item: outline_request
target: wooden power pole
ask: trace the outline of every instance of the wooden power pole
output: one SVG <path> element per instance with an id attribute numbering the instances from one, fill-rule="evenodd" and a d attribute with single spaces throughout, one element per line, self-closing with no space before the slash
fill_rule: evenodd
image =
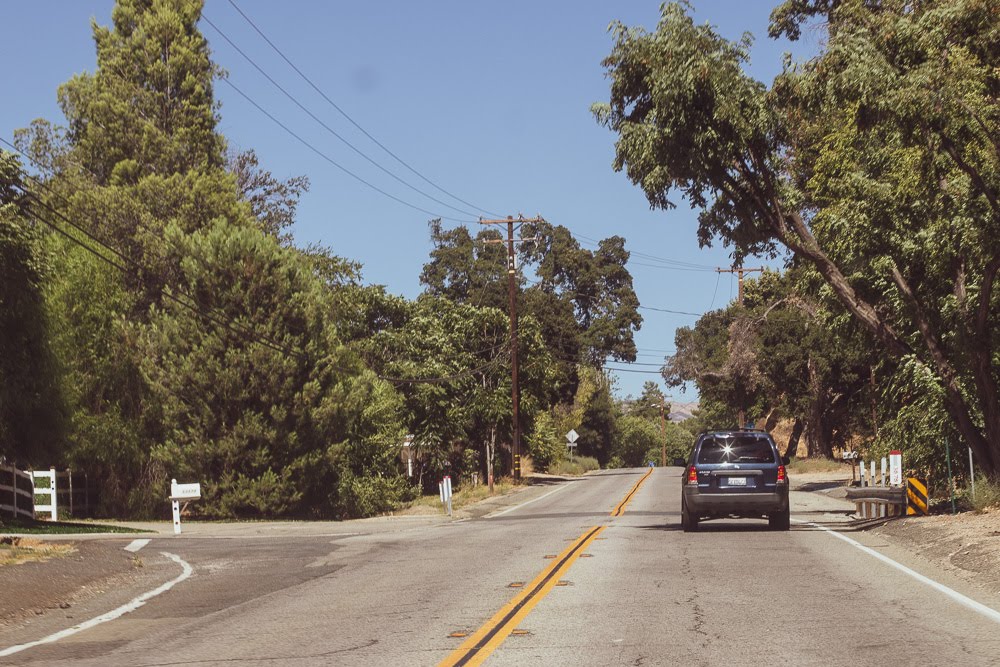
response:
<path id="1" fill-rule="evenodd" d="M 763 271 L 763 267 L 753 268 L 745 268 L 741 266 L 728 269 L 716 268 L 717 273 L 738 273 L 738 302 L 742 307 L 744 299 L 744 273 L 759 272 Z M 738 428 L 743 429 L 746 422 L 745 412 L 741 407 L 738 412 Z"/>
<path id="2" fill-rule="evenodd" d="M 738 273 L 738 302 L 741 306 L 743 304 L 744 284 L 744 273 L 759 272 L 763 271 L 762 267 L 754 268 L 735 267 L 730 269 L 716 268 L 717 273 Z"/>
<path id="3" fill-rule="evenodd" d="M 516 218 L 509 216 L 505 219 L 490 220 L 480 218 L 479 223 L 486 224 L 507 225 L 507 239 L 487 242 L 507 243 L 507 268 L 509 297 L 510 341 L 512 373 L 512 473 L 515 480 L 521 479 L 521 460 L 519 406 L 519 381 L 518 374 L 519 368 L 517 334 L 516 288 L 516 263 L 515 244 L 535 240 L 534 238 L 526 239 L 514 239 L 515 225 L 546 222 L 541 216 L 527 219 L 519 214 Z"/>

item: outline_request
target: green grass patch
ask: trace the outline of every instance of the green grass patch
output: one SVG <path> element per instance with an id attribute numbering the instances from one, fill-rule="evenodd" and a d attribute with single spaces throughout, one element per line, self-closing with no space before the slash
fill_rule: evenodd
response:
<path id="1" fill-rule="evenodd" d="M 565 459 L 555 462 L 549 466 L 548 473 L 555 475 L 578 476 L 590 471 L 599 470 L 600 466 L 597 460 L 593 457 L 579 456 Z"/>
<path id="2" fill-rule="evenodd" d="M 844 471 L 849 473 L 851 469 L 850 463 L 833 459 L 821 458 L 793 458 L 788 467 L 789 472 L 801 474 L 828 472 L 837 472 Z"/>
<path id="3" fill-rule="evenodd" d="M 30 534 L 87 534 L 110 533 L 142 533 L 154 531 L 139 530 L 132 528 L 94 523 L 72 522 L 59 521 L 55 522 L 43 521 L 35 521 L 23 519 L 3 518 L 0 521 L 0 534 L 7 533 Z"/>

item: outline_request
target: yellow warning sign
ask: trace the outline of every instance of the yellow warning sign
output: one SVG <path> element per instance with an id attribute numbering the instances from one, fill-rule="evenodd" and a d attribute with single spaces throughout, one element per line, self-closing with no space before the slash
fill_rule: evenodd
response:
<path id="1" fill-rule="evenodd" d="M 907 479 L 907 515 L 925 515 L 929 514 L 928 503 L 927 480 L 914 477 L 911 477 Z"/>

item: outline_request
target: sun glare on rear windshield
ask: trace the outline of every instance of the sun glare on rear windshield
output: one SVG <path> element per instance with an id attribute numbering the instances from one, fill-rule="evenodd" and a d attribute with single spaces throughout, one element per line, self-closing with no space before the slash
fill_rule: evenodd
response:
<path id="1" fill-rule="evenodd" d="M 697 462 L 705 464 L 734 463 L 775 463 L 773 448 L 766 439 L 754 437 L 736 437 L 734 438 L 707 438 L 702 443 Z"/>

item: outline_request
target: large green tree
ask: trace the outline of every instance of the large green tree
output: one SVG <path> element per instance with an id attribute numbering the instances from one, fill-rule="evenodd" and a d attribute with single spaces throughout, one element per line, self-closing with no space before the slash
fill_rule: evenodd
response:
<path id="1" fill-rule="evenodd" d="M 64 406 L 58 380 L 58 368 L 50 345 L 50 319 L 44 305 L 44 284 L 50 270 L 41 230 L 23 214 L 22 208 L 26 195 L 20 166 L 11 154 L 0 151 L 0 282 L 0 457 L 26 465 L 49 465 L 59 453 L 59 445 L 64 436 L 65 420 Z"/>
<path id="2" fill-rule="evenodd" d="M 203 0 L 119 0 L 110 27 L 93 26 L 98 67 L 94 73 L 77 75 L 58 90 L 68 126 L 64 129 L 39 120 L 19 136 L 21 148 L 41 170 L 30 212 L 76 237 L 79 244 L 55 235 L 48 239 L 55 268 L 44 290 L 70 410 L 67 461 L 101 480 L 105 513 L 160 513 L 170 477 L 202 481 L 207 494 L 199 509 L 209 515 L 363 515 L 388 509 L 408 492 L 395 456 L 403 432 L 399 395 L 343 344 L 391 314 L 377 290 L 362 289 L 357 267 L 318 247 L 303 251 L 290 247 L 287 231 L 306 180 L 280 181 L 261 168 L 252 151 L 227 160 L 212 83 L 221 75 L 197 26 Z M 105 256 L 105 262 L 80 244 Z"/>
<path id="3" fill-rule="evenodd" d="M 931 0 L 921 3 L 790 0 L 772 15 L 772 34 L 798 38 L 802 24 L 812 19 L 827 29 L 823 52 L 805 64 L 787 67 L 770 88 L 745 73 L 750 37 L 733 44 L 708 25 L 696 26 L 682 5 L 668 4 L 654 33 L 615 26 L 616 44 L 605 62 L 611 79 L 611 103 L 594 108 L 599 120 L 619 135 L 614 168 L 625 170 L 654 207 L 667 208 L 674 190 L 702 209 L 698 239 L 705 244 L 718 237 L 733 245 L 737 258 L 754 253 L 775 254 L 784 249 L 813 265 L 840 303 L 892 357 L 927 368 L 953 423 L 988 475 L 1000 475 L 1000 407 L 996 277 L 1000 267 L 1000 157 L 996 142 L 1000 112 L 995 101 L 1000 90 L 997 4 L 978 0 Z"/>
<path id="4" fill-rule="evenodd" d="M 599 368 L 608 357 L 622 361 L 635 361 L 636 350 L 633 336 L 642 323 L 630 273 L 626 266 L 629 256 L 622 237 L 615 236 L 601 241 L 596 251 L 583 248 L 566 227 L 544 223 L 523 224 L 521 234 L 535 242 L 518 244 L 519 271 L 516 277 L 519 313 L 531 316 L 540 324 L 545 343 L 554 360 L 550 401 L 572 402 L 579 379 L 576 370 L 578 364 Z M 420 278 L 427 292 L 462 303 L 508 310 L 506 246 L 495 229 L 483 229 L 474 238 L 464 226 L 445 231 L 438 220 L 430 223 L 433 250 Z M 525 267 L 537 275 L 536 280 L 525 275 Z"/>

